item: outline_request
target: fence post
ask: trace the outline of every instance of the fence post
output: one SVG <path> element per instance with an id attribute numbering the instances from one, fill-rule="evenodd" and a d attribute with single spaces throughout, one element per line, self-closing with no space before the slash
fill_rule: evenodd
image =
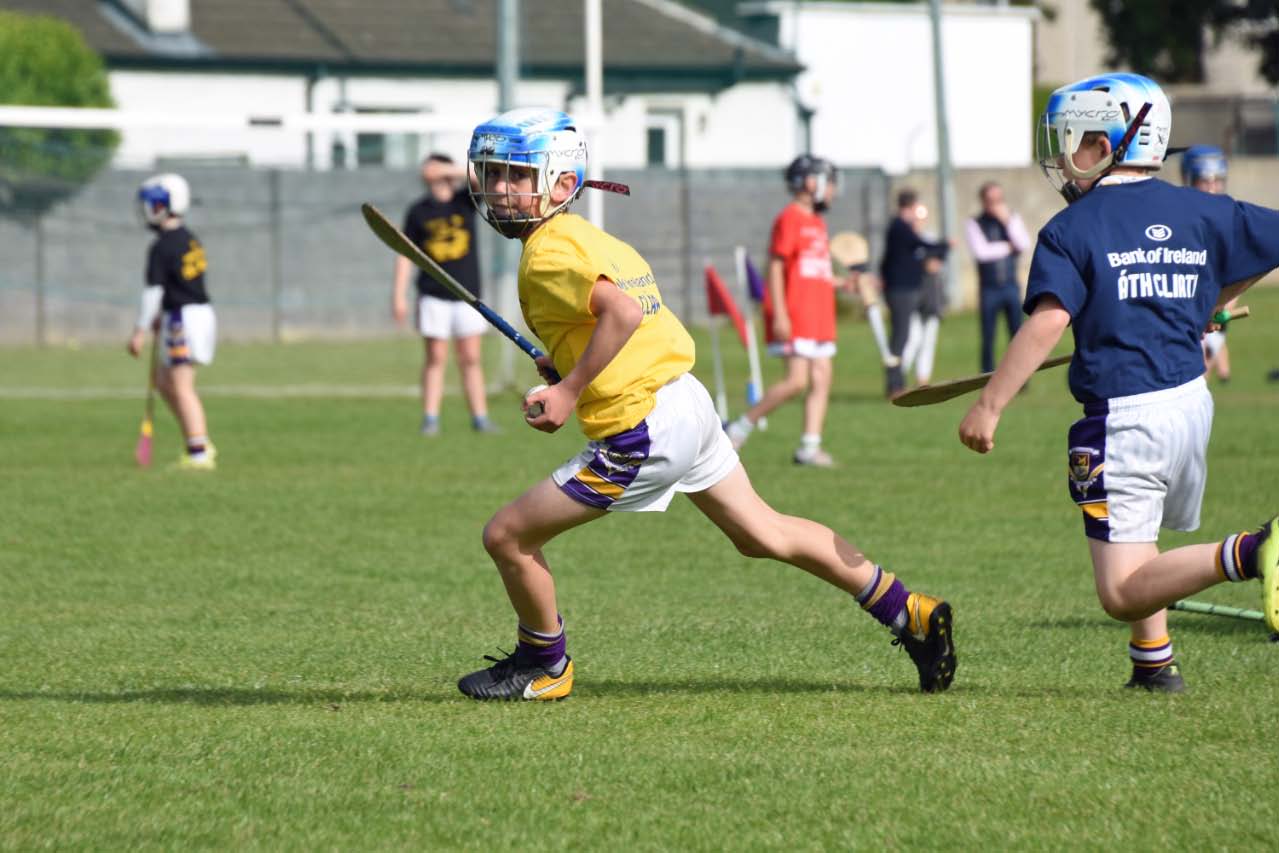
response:
<path id="1" fill-rule="evenodd" d="M 43 348 L 47 342 L 46 272 L 44 246 L 44 214 L 37 214 L 32 221 L 33 228 L 35 260 L 34 290 L 35 310 L 35 344 Z"/>
<path id="2" fill-rule="evenodd" d="M 272 341 L 278 344 L 282 342 L 283 308 L 283 256 L 281 184 L 281 170 L 277 168 L 269 172 L 269 203 L 271 254 L 271 282 L 272 304 L 271 313 Z"/>

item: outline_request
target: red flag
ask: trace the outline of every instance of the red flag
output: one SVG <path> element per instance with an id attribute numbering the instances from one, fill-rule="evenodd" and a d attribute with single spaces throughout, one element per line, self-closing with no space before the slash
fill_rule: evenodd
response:
<path id="1" fill-rule="evenodd" d="M 722 281 L 712 265 L 706 264 L 705 271 L 708 310 L 711 315 L 728 315 L 731 319 L 744 347 L 748 345 L 745 322 L 731 294 Z"/>

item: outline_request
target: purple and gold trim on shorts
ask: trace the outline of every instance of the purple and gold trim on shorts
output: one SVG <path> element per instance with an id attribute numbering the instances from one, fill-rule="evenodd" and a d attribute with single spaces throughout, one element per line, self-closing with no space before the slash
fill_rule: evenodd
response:
<path id="1" fill-rule="evenodd" d="M 646 420 L 638 425 L 627 431 L 591 443 L 593 454 L 590 462 L 560 486 L 561 490 L 576 501 L 595 508 L 608 510 L 639 475 L 640 467 L 650 455 L 651 443 Z"/>
<path id="2" fill-rule="evenodd" d="M 167 312 L 168 321 L 165 325 L 164 345 L 166 349 L 168 366 L 174 366 L 188 364 L 192 361 L 189 347 L 184 330 L 181 307 Z"/>
<path id="3" fill-rule="evenodd" d="M 1105 483 L 1106 412 L 1103 403 L 1100 411 L 1085 408 L 1086 416 L 1072 425 L 1068 437 L 1068 482 L 1071 499 L 1080 507 L 1083 515 L 1085 534 L 1090 538 L 1106 541 L 1110 539 L 1108 499 Z"/>

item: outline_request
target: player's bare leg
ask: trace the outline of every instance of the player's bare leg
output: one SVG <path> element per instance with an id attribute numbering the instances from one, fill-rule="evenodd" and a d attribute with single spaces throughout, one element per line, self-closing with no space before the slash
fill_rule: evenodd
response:
<path id="1" fill-rule="evenodd" d="M 481 357 L 481 335 L 455 339 L 455 350 L 463 391 L 472 419 L 473 427 L 478 431 L 491 431 L 492 427 L 488 419 L 486 392 Z"/>
<path id="2" fill-rule="evenodd" d="M 448 339 L 425 337 L 424 342 L 424 360 L 421 375 L 421 395 L 423 419 L 421 429 L 422 435 L 436 435 L 439 430 L 439 415 L 443 392 L 445 370 L 448 359 Z"/>
<path id="3" fill-rule="evenodd" d="M 557 610 L 554 581 L 541 548 L 558 534 L 605 515 L 605 511 L 583 505 L 565 495 L 549 477 L 497 512 L 484 527 L 483 544 L 497 567 L 511 603 L 519 619 L 516 651 L 503 659 L 490 658 L 495 665 L 469 674 L 458 682 L 460 692 L 475 699 L 530 700 L 560 699 L 570 695 L 573 683 L 573 664 L 567 655 L 563 625 Z"/>
<path id="4" fill-rule="evenodd" d="M 1164 608 L 1142 618 L 1125 618 L 1116 614 L 1122 612 L 1124 587 L 1140 568 L 1160 556 L 1156 543 L 1110 543 L 1089 539 L 1094 565 L 1094 577 L 1099 599 L 1107 613 L 1129 623 L 1131 634 L 1128 652 L 1132 665 L 1132 675 L 1126 686 L 1161 692 L 1181 692 L 1184 688 L 1184 682 L 1174 656 L 1167 628 L 1167 612 Z"/>
<path id="5" fill-rule="evenodd" d="M 809 386 L 810 360 L 799 356 L 789 356 L 786 363 L 787 369 L 785 377 L 779 382 L 767 388 L 761 400 L 740 417 L 729 424 L 728 433 L 735 450 L 743 446 L 757 422 L 780 406 L 804 391 Z"/>
<path id="6" fill-rule="evenodd" d="M 728 536 L 740 553 L 751 558 L 772 558 L 795 566 L 854 596 L 860 605 L 895 634 L 907 650 L 919 670 L 921 689 L 928 692 L 947 689 L 953 678 L 955 667 L 950 606 L 939 599 L 908 591 L 900 581 L 868 560 L 859 549 L 829 528 L 817 522 L 777 512 L 756 493 L 744 468 L 740 464 L 726 477 L 708 490 L 688 495 L 698 509 Z"/>
<path id="7" fill-rule="evenodd" d="M 833 377 L 833 360 L 829 358 L 808 359 L 810 380 L 807 394 L 805 398 L 804 429 L 801 439 L 801 445 L 794 457 L 796 463 L 821 467 L 829 467 L 834 464 L 833 459 L 821 446 L 821 441 Z"/>
<path id="8" fill-rule="evenodd" d="M 156 385 L 166 403 L 178 421 L 184 436 L 187 452 L 182 461 L 184 467 L 211 468 L 216 454 L 209 439 L 205 412 L 202 402 L 195 389 L 196 370 L 193 364 L 181 364 L 166 367 L 162 365 L 157 367 Z"/>

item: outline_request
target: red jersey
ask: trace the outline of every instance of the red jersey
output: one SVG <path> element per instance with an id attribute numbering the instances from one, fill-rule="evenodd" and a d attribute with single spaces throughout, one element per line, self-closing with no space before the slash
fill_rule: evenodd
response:
<path id="1" fill-rule="evenodd" d="M 770 245 L 770 256 L 783 261 L 785 300 L 790 321 L 792 338 L 805 338 L 821 342 L 834 341 L 836 337 L 836 303 L 826 224 L 819 214 L 807 211 L 794 202 L 784 208 L 774 221 Z M 769 343 L 781 343 L 773 339 L 771 289 L 766 288 L 763 308 L 765 321 L 766 339 Z"/>

